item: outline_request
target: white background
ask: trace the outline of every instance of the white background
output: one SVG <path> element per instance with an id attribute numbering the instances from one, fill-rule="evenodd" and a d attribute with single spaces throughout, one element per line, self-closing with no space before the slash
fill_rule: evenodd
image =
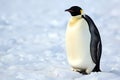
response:
<path id="1" fill-rule="evenodd" d="M 120 0 L 0 0 L 0 80 L 120 80 Z M 74 72 L 69 68 L 71 68 L 67 61 L 65 46 L 65 32 L 68 20 L 71 17 L 69 13 L 64 12 L 64 10 L 76 5 L 82 7 L 85 13 L 87 14 L 93 19 L 97 26 L 101 35 L 103 46 L 103 52 L 101 60 L 101 68 L 102 72 L 97 73 L 95 72 L 90 73 L 92 74 L 87 75 L 83 75 L 76 72 Z"/>

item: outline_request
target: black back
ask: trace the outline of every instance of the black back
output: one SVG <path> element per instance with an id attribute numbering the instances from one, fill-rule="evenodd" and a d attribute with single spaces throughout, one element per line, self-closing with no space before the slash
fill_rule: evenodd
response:
<path id="1" fill-rule="evenodd" d="M 102 52 L 102 45 L 100 35 L 98 30 L 92 19 L 87 15 L 82 15 L 82 16 L 87 22 L 89 26 L 89 28 L 91 35 L 90 49 L 92 59 L 93 61 L 96 65 L 93 71 L 98 71 L 96 72 L 100 71 L 100 60 Z"/>

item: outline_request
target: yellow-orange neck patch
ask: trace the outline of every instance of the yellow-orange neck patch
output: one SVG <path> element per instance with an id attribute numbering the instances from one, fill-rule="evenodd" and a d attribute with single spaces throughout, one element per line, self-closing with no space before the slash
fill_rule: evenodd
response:
<path id="1" fill-rule="evenodd" d="M 81 8 L 80 13 L 83 14 L 83 10 Z"/>
<path id="2" fill-rule="evenodd" d="M 81 15 L 77 16 L 72 17 L 69 23 L 69 26 L 72 27 L 77 23 L 75 22 L 77 22 L 81 19 Z"/>

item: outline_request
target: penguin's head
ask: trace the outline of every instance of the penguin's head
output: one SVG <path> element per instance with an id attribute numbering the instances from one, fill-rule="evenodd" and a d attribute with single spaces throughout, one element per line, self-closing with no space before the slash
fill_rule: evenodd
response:
<path id="1" fill-rule="evenodd" d="M 64 10 L 70 12 L 71 15 L 74 16 L 82 15 L 83 13 L 83 12 L 82 8 L 81 8 L 77 6 L 72 6 L 71 8 Z"/>

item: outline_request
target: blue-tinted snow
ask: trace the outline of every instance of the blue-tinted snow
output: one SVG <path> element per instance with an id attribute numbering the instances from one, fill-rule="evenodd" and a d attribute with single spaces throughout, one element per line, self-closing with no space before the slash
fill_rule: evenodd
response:
<path id="1" fill-rule="evenodd" d="M 0 0 L 0 80 L 120 80 L 120 25 L 119 27 L 120 21 L 120 1 L 118 0 L 61 0 L 7 0 Z M 88 75 L 82 75 L 76 72 L 74 72 L 69 68 L 71 68 L 67 62 L 65 47 L 65 32 L 67 23 L 70 17 L 70 13 L 65 13 L 64 10 L 72 6 L 77 5 L 82 7 L 85 10 L 83 11 L 92 17 L 92 18 L 95 22 L 101 34 L 103 45 L 103 53 L 101 61 L 101 66 L 102 72 L 97 73 L 95 72 Z"/>

